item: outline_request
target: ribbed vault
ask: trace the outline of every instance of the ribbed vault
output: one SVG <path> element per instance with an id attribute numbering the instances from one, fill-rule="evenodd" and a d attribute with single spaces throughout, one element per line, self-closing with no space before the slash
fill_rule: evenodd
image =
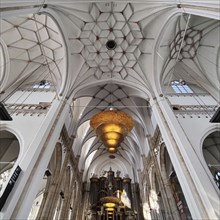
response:
<path id="1" fill-rule="evenodd" d="M 79 169 L 84 171 L 84 180 L 88 180 L 91 173 L 99 173 L 111 164 L 115 168 L 137 180 L 137 170 L 143 168 L 142 156 L 147 155 L 149 150 L 147 137 L 152 131 L 151 116 L 151 109 L 148 101 L 163 92 L 163 88 L 169 86 L 172 80 L 183 79 L 188 83 L 196 84 L 207 89 L 212 95 L 219 99 L 219 65 L 220 59 L 219 52 L 219 21 L 208 18 L 202 18 L 198 16 L 182 14 L 182 9 L 178 8 L 175 1 L 154 1 L 110 2 L 106 1 L 93 3 L 88 1 L 48 1 L 47 7 L 41 9 L 42 13 L 13 17 L 9 16 L 1 20 L 0 54 L 3 58 L 0 62 L 1 67 L 0 74 L 1 92 L 7 94 L 15 87 L 27 85 L 32 86 L 42 80 L 47 80 L 53 85 L 63 100 L 67 99 L 71 104 L 72 122 L 68 132 L 75 137 L 73 148 L 74 154 L 79 156 Z M 132 116 L 135 122 L 135 127 L 124 140 L 114 159 L 110 159 L 109 154 L 89 126 L 89 121 L 93 115 L 111 107 L 123 111 Z M 114 41 L 116 45 L 114 49 L 109 49 L 105 44 L 110 40 Z"/>
<path id="2" fill-rule="evenodd" d="M 111 154 L 107 152 L 101 141 L 97 138 L 95 133 L 89 126 L 89 121 L 93 115 L 101 111 L 107 110 L 111 107 L 125 112 L 133 118 L 135 122 L 135 127 L 129 134 L 121 145 L 117 154 L 115 154 L 116 160 L 115 166 L 122 167 L 135 167 L 138 169 L 142 169 L 142 164 L 140 159 L 142 155 L 146 154 L 148 150 L 146 143 L 146 137 L 149 133 L 148 129 L 150 125 L 148 118 L 149 117 L 149 105 L 147 101 L 137 96 L 138 92 L 130 89 L 130 88 L 113 84 L 104 84 L 104 85 L 89 89 L 88 91 L 85 89 L 78 94 L 79 98 L 76 99 L 74 103 L 74 109 L 73 114 L 78 116 L 76 119 L 75 130 L 77 138 L 73 147 L 74 152 L 80 156 L 80 162 L 79 164 L 80 168 L 90 173 L 98 169 L 106 164 L 111 163 L 109 157 Z M 128 169 L 129 173 L 133 176 L 132 169 Z M 89 178 L 91 176 L 85 176 L 85 178 Z M 84 97 L 79 97 L 83 94 Z"/>
<path id="3" fill-rule="evenodd" d="M 167 27 L 166 31 L 161 40 L 158 50 L 159 59 L 156 64 L 158 72 L 160 76 L 160 81 L 161 85 L 169 85 L 172 80 L 183 79 L 190 84 L 195 84 L 200 86 L 215 96 L 219 94 L 220 76 L 220 69 L 219 65 L 220 57 L 220 45 L 219 41 L 220 37 L 220 23 L 219 21 L 207 18 L 203 18 L 196 16 L 185 15 L 183 16 L 174 17 Z"/>
<path id="4" fill-rule="evenodd" d="M 11 17 L 1 20 L 1 24 L 0 35 L 1 33 L 0 49 L 4 63 L 1 67 L 0 76 L 1 87 L 0 92 L 19 85 L 25 80 L 25 84 L 31 87 L 42 80 L 46 80 L 59 91 L 62 81 L 66 79 L 64 74 L 62 73 L 66 71 L 66 58 L 64 41 L 58 27 L 51 17 L 43 14 L 39 15 L 35 14 L 36 15 L 30 15 L 19 17 Z"/>

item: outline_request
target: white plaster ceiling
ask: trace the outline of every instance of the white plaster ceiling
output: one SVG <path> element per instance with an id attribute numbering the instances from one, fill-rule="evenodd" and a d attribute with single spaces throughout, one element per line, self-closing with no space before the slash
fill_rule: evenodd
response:
<path id="1" fill-rule="evenodd" d="M 142 157 L 149 151 L 147 138 L 152 132 L 152 125 L 149 119 L 151 115 L 147 100 L 162 92 L 162 87 L 167 86 L 172 79 L 180 78 L 205 88 L 213 95 L 218 94 L 220 81 L 219 70 L 219 21 L 192 15 L 187 26 L 188 15 L 182 14 L 182 9 L 177 8 L 176 1 L 133 1 L 129 3 L 120 1 L 111 2 L 105 1 L 101 2 L 77 1 L 48 1 L 47 8 L 42 9 L 42 14 L 30 15 L 22 17 L 7 17 L 1 21 L 1 40 L 0 55 L 4 56 L 4 61 L 1 61 L 0 79 L 2 84 L 1 91 L 7 91 L 11 87 L 15 87 L 24 80 L 26 84 L 34 83 L 39 80 L 46 79 L 52 82 L 60 95 L 74 100 L 72 113 L 75 126 L 71 128 L 71 134 L 76 136 L 73 148 L 75 154 L 80 156 L 79 168 L 84 170 L 84 180 L 89 178 L 91 172 L 101 172 L 111 161 L 115 169 L 121 169 L 123 174 L 128 173 L 132 178 L 137 180 L 137 170 L 143 168 Z M 131 115 L 135 121 L 135 127 L 123 143 L 115 158 L 110 160 L 108 154 L 89 126 L 89 119 L 96 113 L 110 107 L 114 107 Z M 117 44 L 115 49 L 109 51 L 105 46 L 108 40 L 114 40 Z M 182 38 L 185 28 L 187 27 L 185 38 L 182 45 Z M 51 20 L 49 13 L 56 21 Z M 181 43 L 183 49 L 179 51 Z"/>
<path id="2" fill-rule="evenodd" d="M 143 36 L 141 32 L 140 27 L 137 23 L 129 20 L 133 13 L 132 9 L 130 4 L 125 5 L 121 10 L 113 13 L 113 9 L 105 12 L 102 7 L 98 4 L 93 4 L 89 12 L 92 17 L 92 22 L 86 22 L 82 28 L 82 31 L 78 39 L 80 43 L 80 49 L 79 50 L 84 59 L 85 59 L 88 66 L 93 69 L 95 77 L 98 79 L 105 77 L 105 75 L 118 75 L 124 80 L 129 74 L 129 70 L 136 64 L 141 52 L 138 46 L 143 40 Z M 114 40 L 116 43 L 116 48 L 111 50 L 106 47 L 107 40 Z"/>
<path id="3" fill-rule="evenodd" d="M 1 20 L 0 27 L 0 48 L 4 65 L 1 65 L 0 70 L 0 81 L 1 83 L 0 92 L 7 90 L 11 87 L 16 86 L 20 83 L 25 80 L 25 84 L 33 85 L 43 80 L 47 80 L 59 90 L 62 80 L 62 72 L 65 71 L 65 61 L 66 57 L 65 52 L 65 48 L 62 36 L 56 24 L 49 16 L 41 15 L 26 15 L 28 16 L 16 17 L 9 17 Z"/>
<path id="4" fill-rule="evenodd" d="M 150 115 L 149 116 L 150 111 L 148 102 L 142 98 L 138 97 L 138 94 L 130 88 L 113 84 L 106 84 L 102 86 L 97 86 L 90 89 L 82 91 L 83 97 L 87 97 L 87 99 L 76 96 L 75 107 L 72 115 L 78 115 L 75 120 L 75 127 L 77 130 L 77 137 L 73 147 L 75 154 L 81 155 L 79 166 L 81 169 L 85 170 L 84 177 L 89 178 L 86 174 L 96 173 L 100 174 L 100 166 L 97 160 L 104 164 L 112 165 L 117 162 L 118 169 L 123 167 L 122 174 L 128 174 L 133 177 L 131 166 L 140 169 L 143 167 L 140 158 L 148 153 L 148 146 L 146 142 L 146 137 L 149 131 L 152 126 L 149 119 Z M 119 148 L 118 152 L 115 155 L 117 159 L 109 159 L 110 153 L 108 153 L 100 140 L 96 137 L 95 132 L 89 127 L 89 121 L 92 116 L 100 111 L 109 109 L 111 107 L 126 112 L 135 120 L 135 126 L 134 128 L 125 139 Z"/>
<path id="5" fill-rule="evenodd" d="M 169 85 L 171 80 L 183 79 L 190 84 L 196 84 L 209 92 L 220 101 L 218 96 L 220 84 L 220 68 L 219 64 L 220 60 L 220 21 L 207 18 L 203 18 L 198 16 L 191 16 L 186 14 L 173 19 L 167 27 L 169 31 L 165 32 L 158 48 L 159 59 L 157 67 L 161 84 Z M 168 33 L 172 33 L 172 37 L 171 39 Z M 181 52 L 179 53 L 180 48 L 181 48 Z M 184 40 L 182 42 L 183 36 Z"/>

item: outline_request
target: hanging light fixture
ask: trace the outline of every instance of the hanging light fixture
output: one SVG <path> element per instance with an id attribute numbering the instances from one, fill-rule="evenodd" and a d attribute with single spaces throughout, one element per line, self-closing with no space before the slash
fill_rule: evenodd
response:
<path id="1" fill-rule="evenodd" d="M 112 109 L 106 111 L 104 111 L 97 114 L 92 117 L 90 121 L 90 125 L 102 141 L 105 146 L 110 153 L 116 153 L 117 151 L 118 146 L 119 148 L 121 142 L 123 141 L 125 136 L 130 132 L 134 125 L 133 119 L 127 114 L 124 112 Z"/>

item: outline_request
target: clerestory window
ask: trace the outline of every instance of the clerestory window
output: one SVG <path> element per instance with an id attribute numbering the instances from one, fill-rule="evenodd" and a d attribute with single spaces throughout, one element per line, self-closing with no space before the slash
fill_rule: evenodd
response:
<path id="1" fill-rule="evenodd" d="M 179 81 L 175 80 L 171 82 L 171 86 L 175 92 L 176 93 L 193 93 L 192 89 L 184 82 L 186 81 Z"/>
<path id="2" fill-rule="evenodd" d="M 218 172 L 215 172 L 214 177 L 214 179 L 219 189 L 220 189 L 220 171 L 216 171 Z"/>
<path id="3" fill-rule="evenodd" d="M 48 89 L 50 88 L 51 84 L 49 81 L 45 80 L 41 80 L 41 81 L 33 85 L 33 88 Z"/>

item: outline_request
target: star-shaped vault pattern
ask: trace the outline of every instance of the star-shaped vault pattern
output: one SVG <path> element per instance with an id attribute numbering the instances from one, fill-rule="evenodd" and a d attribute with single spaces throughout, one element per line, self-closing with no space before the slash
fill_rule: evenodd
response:
<path id="1" fill-rule="evenodd" d="M 133 13 L 132 8 L 130 4 L 125 4 L 125 6 L 122 10 L 118 12 L 114 12 L 113 10 L 107 12 L 105 11 L 101 11 L 97 5 L 94 3 L 90 11 L 90 14 L 94 21 L 89 22 L 85 22 L 80 35 L 78 39 L 84 46 L 81 52 L 81 54 L 90 68 L 95 68 L 95 75 L 97 79 L 101 78 L 103 74 L 107 74 L 110 76 L 118 74 L 124 79 L 128 76 L 128 69 L 133 68 L 141 54 L 139 46 L 143 39 L 143 36 L 138 22 L 134 22 L 130 21 Z M 110 40 L 114 40 L 116 44 L 116 49 L 110 50 L 106 47 L 106 43 Z"/>
<path id="2" fill-rule="evenodd" d="M 188 59 L 192 59 L 196 56 L 199 45 L 203 35 L 202 30 L 198 30 L 191 28 L 189 28 L 186 32 L 185 37 L 184 34 L 185 30 L 180 30 L 176 35 L 174 41 L 171 43 L 170 48 L 170 55 L 171 59 L 176 59 L 178 55 L 180 49 L 181 48 L 180 55 L 179 56 L 179 60 Z M 182 39 L 184 35 L 183 43 L 184 44 L 182 44 Z M 182 49 L 181 47 L 181 43 L 182 45 Z"/>

